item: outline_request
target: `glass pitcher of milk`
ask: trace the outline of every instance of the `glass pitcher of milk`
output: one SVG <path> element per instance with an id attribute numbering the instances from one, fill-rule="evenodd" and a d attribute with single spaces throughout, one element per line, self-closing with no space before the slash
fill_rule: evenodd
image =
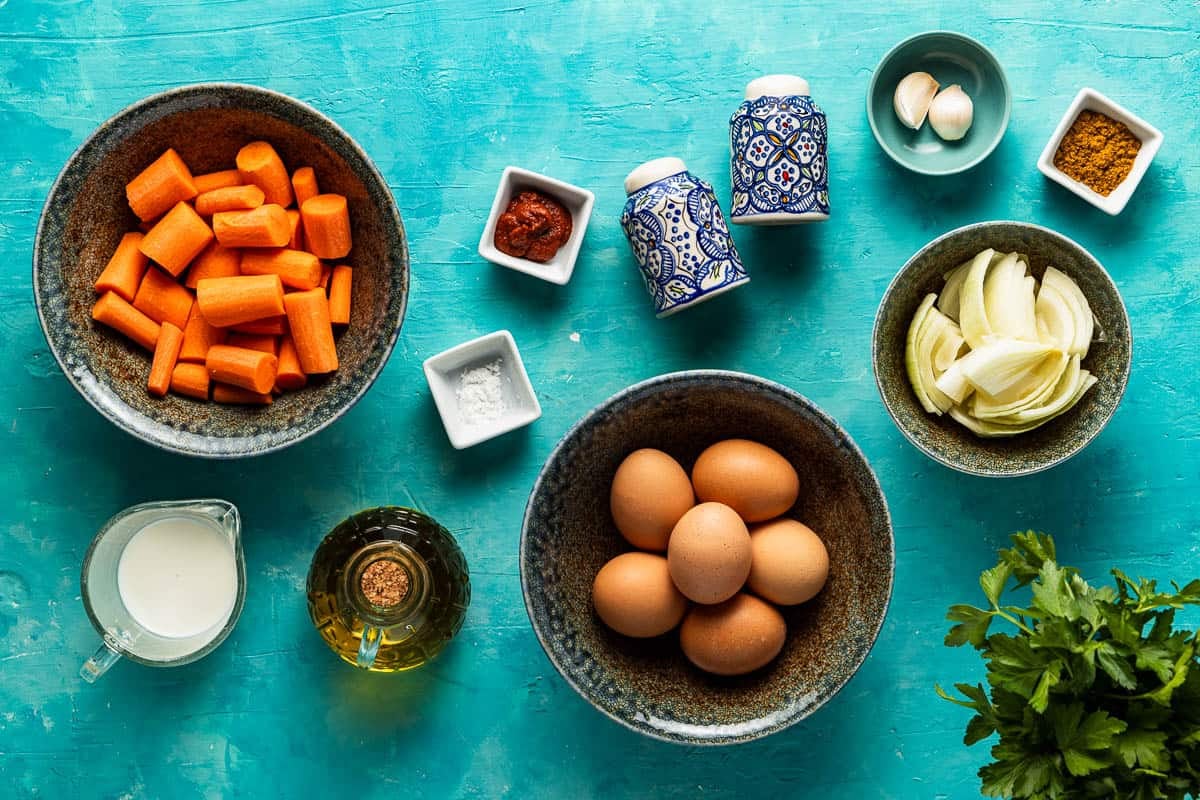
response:
<path id="1" fill-rule="evenodd" d="M 89 618 L 104 642 L 80 670 L 81 677 L 91 684 L 123 657 L 148 666 L 169 667 L 191 663 L 210 653 L 229 635 L 241 612 L 245 594 L 245 570 L 240 535 L 241 523 L 237 508 L 226 500 L 208 499 L 138 504 L 119 513 L 98 532 L 85 557 L 81 577 L 82 600 Z"/>

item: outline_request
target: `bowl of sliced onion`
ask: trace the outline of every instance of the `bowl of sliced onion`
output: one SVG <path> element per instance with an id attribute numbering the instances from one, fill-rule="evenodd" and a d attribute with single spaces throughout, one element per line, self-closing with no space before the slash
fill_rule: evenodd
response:
<path id="1" fill-rule="evenodd" d="M 1049 229 L 1023 222 L 999 221 L 973 224 L 942 235 L 918 251 L 896 275 L 881 301 L 873 333 L 873 366 L 882 401 L 899 429 L 917 448 L 940 463 L 965 473 L 994 477 L 1028 475 L 1060 464 L 1085 448 L 1112 418 L 1124 393 L 1131 367 L 1132 337 L 1127 312 L 1116 285 L 1100 263 L 1078 243 Z"/>

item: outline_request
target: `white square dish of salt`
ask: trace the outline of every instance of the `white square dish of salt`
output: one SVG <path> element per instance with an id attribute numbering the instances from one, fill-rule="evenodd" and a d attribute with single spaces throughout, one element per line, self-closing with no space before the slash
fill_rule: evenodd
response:
<path id="1" fill-rule="evenodd" d="M 541 409 L 511 333 L 501 330 L 461 344 L 427 359 L 423 365 L 425 375 L 450 442 L 457 449 L 464 449 L 529 424 L 541 416 Z"/>

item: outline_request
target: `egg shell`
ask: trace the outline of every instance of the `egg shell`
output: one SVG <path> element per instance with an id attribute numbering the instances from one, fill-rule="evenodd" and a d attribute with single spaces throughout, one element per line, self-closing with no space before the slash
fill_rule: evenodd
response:
<path id="1" fill-rule="evenodd" d="M 727 600 L 742 588 L 750 571 L 752 556 L 748 529 L 736 512 L 728 506 L 718 503 L 703 503 L 689 510 L 677 523 L 670 537 L 667 558 L 673 582 L 687 598 L 699 603 L 712 604 Z"/>
<path id="2" fill-rule="evenodd" d="M 661 635 L 675 628 L 683 618 L 688 606 L 687 601 L 674 585 L 669 573 L 667 561 L 663 556 L 640 552 L 629 552 L 616 557 L 604 565 L 594 579 L 592 594 L 593 604 L 602 621 L 613 630 L 630 637 L 647 638 Z"/>
<path id="3" fill-rule="evenodd" d="M 747 584 L 754 593 L 773 603 L 781 605 L 794 605 L 808 601 L 818 594 L 826 583 L 829 571 L 829 557 L 826 547 L 818 535 L 805 525 L 792 519 L 780 519 L 754 526 L 751 530 L 752 564 Z"/>
<path id="4" fill-rule="evenodd" d="M 730 439 L 713 444 L 699 456 L 692 470 L 692 481 L 696 495 L 703 502 L 720 502 L 731 507 L 748 523 L 764 521 L 781 515 L 788 511 L 795 502 L 799 493 L 799 477 L 794 467 L 779 452 L 759 443 L 742 439 Z"/>
<path id="5" fill-rule="evenodd" d="M 745 674 L 761 668 L 776 658 L 783 648 L 787 633 L 785 620 L 777 609 L 760 599 L 744 593 L 740 593 L 720 605 L 693 607 L 684 620 L 680 632 L 680 644 L 687 658 L 696 666 L 710 673 L 726 676 Z"/>
<path id="6" fill-rule="evenodd" d="M 646 550 L 665 551 L 672 530 L 677 522 L 696 503 L 691 483 L 685 470 L 673 457 L 659 450 L 646 448 L 635 451 L 625 458 L 614 475 L 610 493 L 610 508 L 615 523 L 622 536 L 635 547 Z"/>

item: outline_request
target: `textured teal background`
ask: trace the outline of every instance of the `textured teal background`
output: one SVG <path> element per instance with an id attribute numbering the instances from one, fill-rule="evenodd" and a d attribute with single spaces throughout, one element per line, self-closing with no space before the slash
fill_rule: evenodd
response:
<path id="1" fill-rule="evenodd" d="M 620 797 L 975 798 L 984 749 L 960 745 L 965 713 L 934 698 L 932 683 L 981 677 L 974 655 L 942 648 L 945 606 L 977 596 L 976 578 L 1011 529 L 1035 526 L 1057 534 L 1064 558 L 1098 579 L 1111 563 L 1160 578 L 1200 575 L 1200 345 L 1200 154 L 1200 12 L 1193 3 L 997 2 L 912 5 L 772 2 L 716 4 L 538 0 L 433 2 L 0 0 L 0 648 L 0 797 Z M 374 390 L 337 426 L 286 452 L 248 462 L 209 463 L 158 453 L 114 429 L 76 395 L 48 355 L 32 305 L 29 263 L 37 218 L 51 183 L 68 156 L 100 122 L 146 94 L 204 79 L 260 83 L 313 104 L 347 129 L 376 161 L 395 193 L 409 232 L 415 285 L 398 348 Z M 741 369 L 781 381 L 807 395 L 846 425 L 877 469 L 894 516 L 899 561 L 893 607 L 873 656 L 839 698 L 808 721 L 762 742 L 728 749 L 686 749 L 642 739 L 597 715 L 560 680 L 536 644 L 520 598 L 517 556 L 520 516 L 535 473 L 558 437 L 587 409 L 634 380 L 692 366 Z M 885 416 L 869 367 L 869 337 L 876 305 L 893 273 L 925 241 L 953 227 L 994 217 L 1036 221 L 1076 238 L 1109 268 L 1129 305 L 1136 345 L 1130 390 L 1112 425 L 1080 456 L 1047 474 L 1003 483 L 964 477 L 933 464 L 907 444 Z M 746 80 L 769 70 L 803 73 L 830 119 L 833 220 L 807 229 L 734 232 L 753 279 L 749 287 L 668 321 L 655 321 L 618 224 L 625 172 L 647 158 L 678 153 L 728 201 L 727 122 Z M 79 602 L 78 567 L 92 532 L 114 511 L 138 501 L 199 495 L 228 497 L 244 513 L 250 589 L 240 626 L 213 656 L 186 668 L 161 672 L 121 663 L 95 687 L 81 684 L 76 669 L 97 642 Z M 307 623 L 302 587 L 310 556 L 321 535 L 350 512 L 379 503 L 418 503 L 458 533 L 473 570 L 475 600 L 462 635 L 439 661 L 412 675 L 361 675 L 333 658 Z M 894 42 L 930 27 L 959 30 L 989 43 L 1005 66 L 1013 92 L 1012 125 L 997 151 L 976 170 L 952 179 L 922 179 L 891 166 L 868 133 L 863 98 L 872 67 Z M 1071 98 L 1083 84 L 1096 87 L 1160 127 L 1167 141 L 1124 215 L 1111 219 L 1041 178 L 1034 161 Z M 474 251 L 501 169 L 510 162 L 592 188 L 598 200 L 579 267 L 570 285 L 558 288 L 484 263 Z M 529 429 L 463 453 L 449 448 L 420 372 L 420 360 L 462 340 L 506 326 L 514 333 L 546 413 Z"/>

